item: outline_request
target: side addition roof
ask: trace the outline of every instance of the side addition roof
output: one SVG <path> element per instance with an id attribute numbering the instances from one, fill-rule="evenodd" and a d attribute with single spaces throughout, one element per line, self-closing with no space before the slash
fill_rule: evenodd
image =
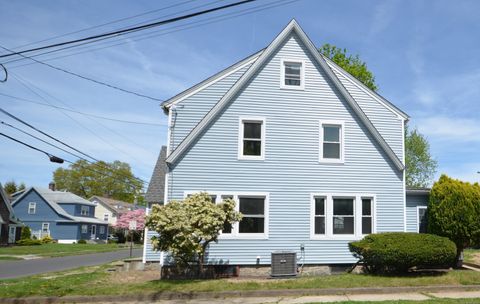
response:
<path id="1" fill-rule="evenodd" d="M 167 150 L 167 146 L 162 146 L 158 159 L 156 164 L 146 193 L 145 198 L 148 203 L 160 203 L 164 201 L 165 183 L 165 175 L 167 171 L 166 158 Z"/>
<path id="2" fill-rule="evenodd" d="M 248 82 L 272 54 L 291 33 L 295 32 L 317 62 L 321 66 L 336 88 L 344 98 L 374 138 L 396 167 L 399 170 L 404 170 L 404 165 L 400 159 L 395 153 L 369 119 L 332 70 L 328 64 L 318 51 L 313 43 L 294 19 L 287 26 L 259 56 L 246 72 L 240 78 L 220 100 L 205 116 L 168 157 L 166 163 L 173 163 L 180 158 L 180 157 L 209 125 L 224 108 Z"/>

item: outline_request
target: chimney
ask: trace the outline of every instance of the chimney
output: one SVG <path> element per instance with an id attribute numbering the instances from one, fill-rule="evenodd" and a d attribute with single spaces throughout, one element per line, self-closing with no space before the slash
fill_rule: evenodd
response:
<path id="1" fill-rule="evenodd" d="M 50 182 L 49 184 L 49 188 L 51 191 L 55 191 L 56 186 L 54 182 Z"/>

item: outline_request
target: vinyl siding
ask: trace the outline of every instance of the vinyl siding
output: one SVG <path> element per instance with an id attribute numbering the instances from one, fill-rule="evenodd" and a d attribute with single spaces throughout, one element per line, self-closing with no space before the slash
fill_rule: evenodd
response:
<path id="1" fill-rule="evenodd" d="M 397 170 L 348 105 L 326 77 L 325 73 L 313 60 L 295 36 L 291 36 L 267 61 L 247 85 L 172 168 L 168 180 L 169 184 L 168 199 L 182 199 L 185 191 L 201 190 L 214 192 L 269 192 L 269 240 L 221 239 L 210 247 L 208 258 L 210 263 L 255 264 L 258 255 L 262 264 L 270 264 L 270 252 L 280 250 L 293 250 L 300 254 L 300 245 L 305 244 L 305 263 L 316 264 L 351 263 L 355 261 L 348 249 L 348 240 L 310 240 L 310 197 L 312 193 L 367 193 L 376 195 L 376 227 L 378 232 L 391 231 L 404 231 L 404 205 L 403 174 Z M 264 161 L 237 160 L 239 116 L 260 116 L 266 118 L 266 144 Z M 319 120 L 340 120 L 345 122 L 345 164 L 331 164 L 319 163 Z M 304 91 L 280 89 L 280 58 L 302 60 L 306 62 L 305 72 L 306 82 Z M 186 118 L 179 115 L 173 135 L 177 143 L 186 132 L 177 132 L 178 122 Z M 372 106 L 372 116 L 376 107 Z"/>
<path id="2" fill-rule="evenodd" d="M 407 232 L 418 232 L 417 219 L 418 218 L 417 209 L 418 206 L 427 206 L 428 204 L 428 199 L 429 199 L 428 195 L 407 195 L 406 198 L 406 215 Z"/>
<path id="3" fill-rule="evenodd" d="M 179 144 L 208 112 L 245 72 L 251 64 L 249 64 L 244 67 L 213 84 L 201 91 L 181 101 L 176 109 L 176 117 L 173 122 L 174 126 L 174 135 L 171 144 L 174 149 Z"/>

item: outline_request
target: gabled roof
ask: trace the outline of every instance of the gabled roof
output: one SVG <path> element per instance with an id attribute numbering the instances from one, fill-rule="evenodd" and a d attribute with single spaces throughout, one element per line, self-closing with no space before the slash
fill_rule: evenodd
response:
<path id="1" fill-rule="evenodd" d="M 167 171 L 166 158 L 167 150 L 167 146 L 162 146 L 158 159 L 156 164 L 146 193 L 145 198 L 148 203 L 161 203 L 164 201 L 165 185 L 165 175 Z"/>
<path id="2" fill-rule="evenodd" d="M 2 184 L 0 182 L 0 197 L 3 201 L 5 204 L 8 210 L 10 215 L 10 219 L 8 220 L 15 220 L 15 217 L 13 209 L 10 203 L 10 200 L 7 194 L 4 189 Z M 0 217 L 0 222 L 3 223 L 1 216 Z"/>
<path id="3" fill-rule="evenodd" d="M 101 204 L 106 208 L 115 213 L 119 213 L 126 212 L 130 208 L 133 210 L 140 208 L 138 206 L 130 203 L 115 199 L 98 196 L 93 196 L 88 200 L 91 202 L 97 201 Z"/>
<path id="4" fill-rule="evenodd" d="M 369 119 L 354 99 L 349 93 L 324 59 L 317 50 L 313 43 L 308 37 L 295 20 L 292 20 L 286 27 L 260 55 L 244 74 L 238 80 L 230 89 L 183 140 L 171 154 L 167 158 L 166 162 L 170 164 L 178 160 L 183 154 L 197 138 L 222 111 L 236 95 L 242 89 L 280 45 L 293 33 L 297 34 L 299 38 L 310 52 L 314 59 L 323 69 L 327 76 L 349 105 L 398 170 L 404 170 L 404 165 L 400 159 L 395 153 Z"/>
<path id="5" fill-rule="evenodd" d="M 248 65 L 255 61 L 264 50 L 261 50 L 247 57 L 234 64 L 218 73 L 217 73 L 201 82 L 186 90 L 163 102 L 161 105 L 164 109 L 169 107 L 185 99 L 206 87 L 226 77 Z"/>
<path id="6" fill-rule="evenodd" d="M 60 205 L 69 203 L 76 204 L 80 204 L 84 205 L 95 206 L 96 205 L 74 194 L 69 192 L 57 191 L 53 191 L 49 189 L 36 187 L 31 187 L 22 194 L 16 198 L 12 205 L 15 206 L 25 196 L 32 191 L 35 191 L 49 206 L 59 215 L 71 221 L 78 222 L 87 222 L 92 223 L 105 224 L 105 222 L 99 220 L 94 218 L 83 217 L 79 217 L 68 214 Z"/>

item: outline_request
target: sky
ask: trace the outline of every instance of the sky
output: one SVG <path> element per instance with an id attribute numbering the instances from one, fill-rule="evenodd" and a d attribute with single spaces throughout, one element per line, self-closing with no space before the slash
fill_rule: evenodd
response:
<path id="1" fill-rule="evenodd" d="M 417 128 L 430 142 L 431 153 L 438 162 L 437 178 L 442 173 L 471 182 L 480 181 L 480 90 L 480 23 L 478 19 L 480 1 L 367 0 L 363 1 L 313 0 L 259 0 L 253 3 L 133 34 L 41 56 L 35 58 L 70 71 L 157 99 L 153 100 L 125 93 L 78 78 L 25 59 L 5 64 L 9 74 L 8 82 L 0 83 L 0 93 L 104 117 L 153 124 L 145 125 L 114 122 L 0 95 L 0 107 L 38 128 L 96 158 L 108 161 L 121 160 L 130 164 L 135 175 L 148 182 L 161 147 L 166 143 L 167 118 L 158 104 L 184 90 L 268 45 L 293 17 L 317 46 L 328 43 L 347 49 L 350 54 L 358 54 L 375 76 L 380 94 L 410 115 L 409 128 Z M 160 1 L 83 0 L 79 1 L 16 1 L 0 0 L 0 46 L 15 50 L 34 47 L 97 34 L 152 20 L 160 20 L 232 2 L 234 0 Z M 0 137 L 0 182 L 14 180 L 32 186 L 47 186 L 55 169 L 68 166 L 49 162 L 46 155 Z M 53 154 L 73 161 L 77 159 L 4 125 L 0 125 L 0 132 L 24 141 Z M 0 120 L 33 132 L 0 112 Z M 140 14 L 140 16 L 103 26 L 98 25 Z M 90 29 L 43 42 L 38 41 L 86 29 Z M 0 58 L 0 64 L 12 60 L 17 58 Z"/>

